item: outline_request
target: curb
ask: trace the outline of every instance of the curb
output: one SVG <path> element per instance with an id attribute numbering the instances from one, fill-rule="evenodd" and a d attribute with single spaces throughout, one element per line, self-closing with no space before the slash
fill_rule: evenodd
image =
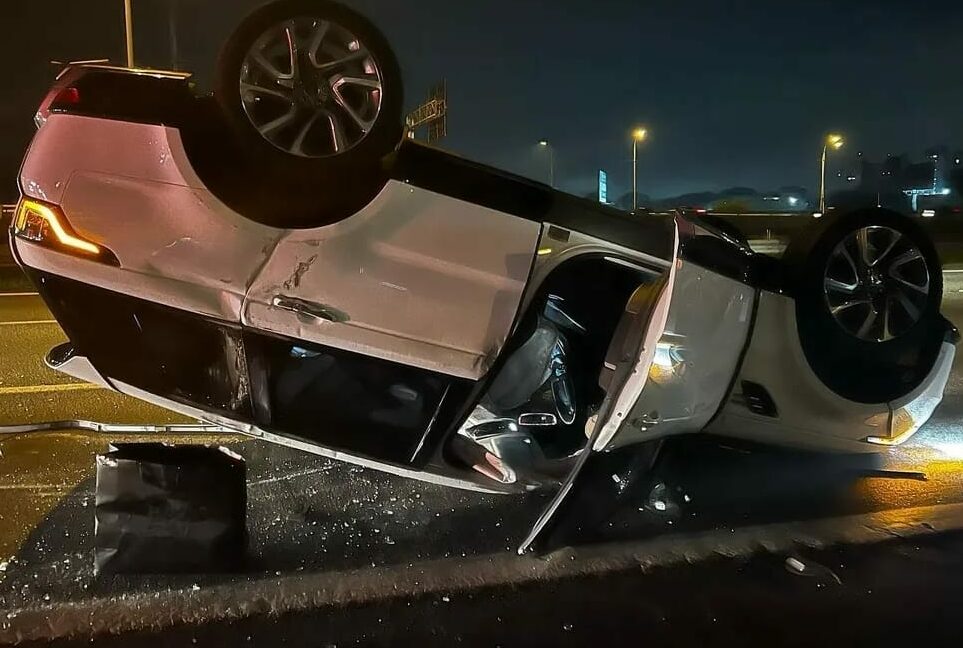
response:
<path id="1" fill-rule="evenodd" d="M 730 558 L 749 556 L 760 552 L 787 553 L 802 547 L 819 548 L 842 544 L 859 545 L 963 529 L 963 503 L 885 511 L 820 520 L 724 529 L 692 534 L 669 535 L 650 540 L 561 550 L 545 557 L 519 556 L 507 552 L 462 559 L 453 558 L 362 570 L 255 579 L 203 589 L 181 589 L 125 595 L 118 598 L 95 598 L 85 602 L 47 605 L 12 610 L 0 618 L 0 643 L 117 635 L 147 629 L 155 632 L 176 626 L 238 620 L 257 615 L 269 615 L 436 594 L 452 594 L 490 586 L 517 585 L 636 569 L 646 570 L 696 562 L 715 557 Z"/>

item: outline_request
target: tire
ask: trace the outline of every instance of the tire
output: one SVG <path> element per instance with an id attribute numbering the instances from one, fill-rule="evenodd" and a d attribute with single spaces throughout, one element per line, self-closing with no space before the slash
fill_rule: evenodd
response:
<path id="1" fill-rule="evenodd" d="M 812 369 L 825 385 L 844 398 L 861 403 L 883 403 L 902 397 L 920 385 L 933 366 L 942 344 L 945 324 L 939 310 L 942 298 L 942 267 L 934 244 L 916 222 L 889 210 L 874 208 L 825 218 L 792 241 L 783 258 L 796 304 L 796 317 L 801 346 Z M 869 260 L 875 260 L 871 268 L 860 256 L 861 235 Z M 926 288 L 925 292 L 908 284 Z"/>
<path id="2" fill-rule="evenodd" d="M 283 0 L 260 7 L 241 22 L 221 51 L 215 81 L 215 96 L 222 117 L 248 166 L 256 171 L 258 190 L 268 192 L 286 205 L 268 224 L 284 227 L 312 227 L 338 221 L 369 203 L 388 180 L 382 160 L 403 142 L 403 89 L 398 61 L 381 32 L 363 16 L 331 0 Z"/>

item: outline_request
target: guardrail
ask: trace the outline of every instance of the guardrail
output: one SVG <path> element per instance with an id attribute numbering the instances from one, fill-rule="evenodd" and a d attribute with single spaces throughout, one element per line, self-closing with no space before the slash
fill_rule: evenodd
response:
<path id="1" fill-rule="evenodd" d="M 808 213 L 747 213 L 743 214 L 713 213 L 714 216 L 721 218 L 740 229 L 747 238 L 756 241 L 772 241 L 786 244 L 797 233 L 814 222 L 813 216 Z M 953 264 L 963 264 L 963 216 L 946 218 L 915 218 L 934 241 L 944 265 Z"/>

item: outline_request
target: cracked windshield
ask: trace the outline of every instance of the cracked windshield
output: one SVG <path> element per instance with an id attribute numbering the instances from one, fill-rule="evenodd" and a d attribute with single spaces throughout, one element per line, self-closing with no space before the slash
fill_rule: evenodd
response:
<path id="1" fill-rule="evenodd" d="M 0 8 L 0 205 L 0 644 L 30 646 L 526 646 L 639 645 L 890 645 L 901 634 L 935 645 L 956 645 L 955 603 L 963 597 L 963 366 L 957 356 L 963 312 L 963 72 L 959 64 L 963 9 L 959 0 L 603 1 L 303 0 L 5 0 Z"/>

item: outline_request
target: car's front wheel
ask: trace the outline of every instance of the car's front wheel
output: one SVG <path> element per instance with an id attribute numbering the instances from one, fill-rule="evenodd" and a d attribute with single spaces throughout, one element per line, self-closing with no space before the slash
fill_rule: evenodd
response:
<path id="1" fill-rule="evenodd" d="M 942 269 L 934 244 L 915 221 L 884 209 L 868 209 L 827 218 L 791 244 L 784 258 L 790 273 L 797 306 L 797 322 L 801 344 L 811 367 L 822 381 L 841 396 L 859 402 L 885 402 L 904 396 L 921 383 L 933 365 L 942 341 L 944 323 L 939 311 L 942 295 Z"/>

